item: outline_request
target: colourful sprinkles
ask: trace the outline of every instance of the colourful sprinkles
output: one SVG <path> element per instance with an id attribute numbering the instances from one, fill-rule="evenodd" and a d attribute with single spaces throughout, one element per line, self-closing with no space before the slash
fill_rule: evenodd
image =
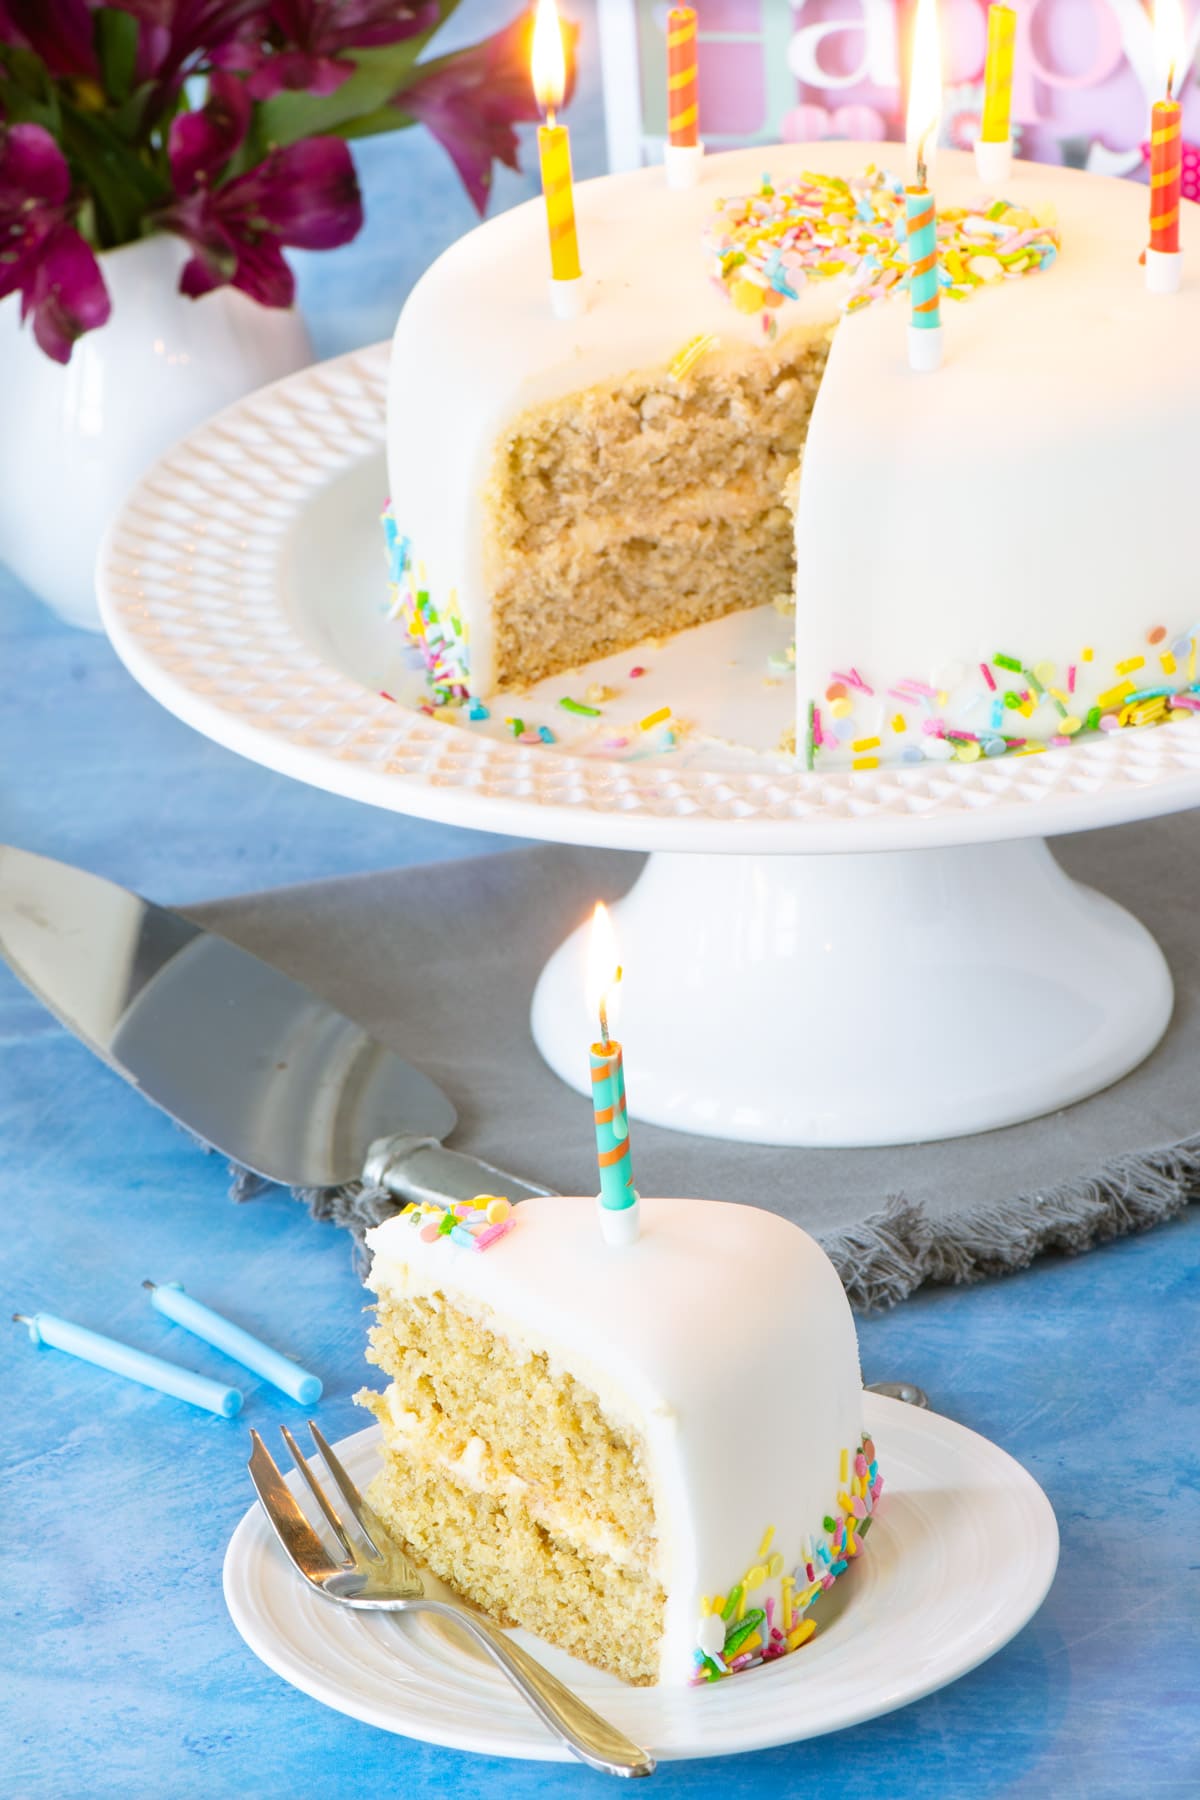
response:
<path id="1" fill-rule="evenodd" d="M 504 1196 L 481 1194 L 468 1201 L 456 1202 L 446 1208 L 431 1202 L 411 1202 L 403 1208 L 399 1216 L 407 1221 L 423 1241 L 432 1243 L 444 1238 L 450 1242 L 477 1252 L 483 1252 L 514 1228 L 517 1222 L 510 1201 Z"/>
<path id="2" fill-rule="evenodd" d="M 874 691 L 858 672 L 833 671 L 822 690 L 833 720 L 821 730 L 809 706 L 809 729 L 804 746 L 806 767 L 818 767 L 822 756 L 840 755 L 853 770 L 870 770 L 885 762 L 974 762 L 1008 754 L 1037 755 L 1049 747 L 1066 747 L 1093 734 L 1160 724 L 1179 714 L 1200 713 L 1200 682 L 1195 678 L 1200 621 L 1158 658 L 1164 682 L 1140 653 L 1133 653 L 1106 665 L 1096 661 L 1094 646 L 1082 646 L 1073 660 L 1059 665 L 1047 659 L 1022 660 L 1005 647 L 976 663 L 972 674 L 959 668 L 943 676 L 946 689 L 906 676 L 880 687 L 881 694 L 904 703 L 904 710 L 892 710 L 885 699 L 868 705 Z M 1145 641 L 1164 642 L 1168 628 L 1157 624 L 1146 633 Z M 1001 688 L 992 670 L 1003 670 L 1012 684 Z"/>
<path id="3" fill-rule="evenodd" d="M 843 309 L 850 313 L 909 285 L 903 181 L 871 165 L 861 177 L 847 179 L 806 171 L 796 181 L 777 187 L 765 175 L 758 192 L 719 200 L 703 232 L 709 276 L 739 312 L 751 314 L 799 299 L 806 285 L 849 274 L 850 281 Z M 939 276 L 946 297 L 965 300 L 980 286 L 1034 274 L 1051 267 L 1060 249 L 1057 220 L 1052 208 L 1027 209 L 998 198 L 971 208 L 944 208 L 937 217 Z M 681 352 L 677 362 L 693 353 L 695 340 Z"/>
<path id="4" fill-rule="evenodd" d="M 775 1527 L 767 1526 L 752 1564 L 726 1594 L 702 1595 L 690 1685 L 701 1686 L 774 1660 L 797 1649 L 814 1637 L 817 1621 L 804 1617 L 820 1594 L 829 1588 L 863 1547 L 883 1485 L 873 1441 L 865 1436 L 853 1458 L 845 1448 L 840 1454 L 838 1512 L 825 1515 L 819 1532 L 805 1538 L 795 1567 L 786 1571 L 781 1552 L 770 1553 Z M 763 1596 L 759 1602 L 757 1591 L 773 1580 L 780 1580 L 780 1597 Z"/>
<path id="5" fill-rule="evenodd" d="M 432 706 L 460 705 L 469 700 L 469 630 L 457 616 L 455 591 L 451 589 L 445 609 L 439 609 L 432 600 L 422 568 L 414 563 L 411 540 L 401 532 L 389 503 L 382 514 L 390 585 L 389 616 L 401 621 L 424 668 Z"/>

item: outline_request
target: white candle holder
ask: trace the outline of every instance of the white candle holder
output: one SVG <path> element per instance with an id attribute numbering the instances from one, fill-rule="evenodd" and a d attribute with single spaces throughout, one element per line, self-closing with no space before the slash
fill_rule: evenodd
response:
<path id="1" fill-rule="evenodd" d="M 577 319 L 586 311 L 587 298 L 585 277 L 581 276 L 568 281 L 550 277 L 548 284 L 551 309 L 555 318 L 566 321 Z"/>
<path id="2" fill-rule="evenodd" d="M 604 1242 L 611 1247 L 624 1248 L 636 1242 L 640 1235 L 640 1200 L 635 1196 L 632 1204 L 620 1209 L 607 1208 L 603 1203 L 601 1197 L 597 1196 L 597 1211 Z"/>
<path id="3" fill-rule="evenodd" d="M 1147 291 L 1153 294 L 1173 294 L 1179 291 L 1182 277 L 1183 252 L 1162 252 L 1147 247 L 1145 254 L 1145 280 Z"/>
<path id="4" fill-rule="evenodd" d="M 940 325 L 934 328 L 925 328 L 910 325 L 908 331 L 908 358 L 910 369 L 916 372 L 931 372 L 942 368 L 944 331 Z"/>
<path id="5" fill-rule="evenodd" d="M 693 187 L 699 183 L 705 152 L 703 144 L 692 146 L 681 146 L 668 143 L 665 147 L 664 163 L 668 188 L 681 190 Z"/>
<path id="6" fill-rule="evenodd" d="M 974 151 L 977 174 L 981 182 L 990 187 L 1007 182 L 1011 178 L 1013 161 L 1013 141 L 1009 138 L 1001 141 L 975 140 Z"/>

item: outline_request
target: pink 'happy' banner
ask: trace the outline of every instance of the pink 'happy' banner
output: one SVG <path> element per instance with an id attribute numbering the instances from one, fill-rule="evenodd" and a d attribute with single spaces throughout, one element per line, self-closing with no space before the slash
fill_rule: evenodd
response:
<path id="1" fill-rule="evenodd" d="M 829 138 L 895 138 L 903 135 L 903 61 L 915 0 L 694 0 L 698 16 L 702 131 L 710 146 Z M 1151 102 L 1161 96 L 1150 16 L 1139 0 L 1008 0 L 1018 15 L 1012 116 L 1019 155 L 1049 162 L 1067 162 L 1114 175 L 1141 170 Z M 665 0 L 599 0 L 611 164 L 616 169 L 658 159 L 665 127 Z M 940 0 L 945 69 L 944 140 L 966 148 L 974 141 L 981 103 L 987 0 Z M 1177 85 L 1184 103 L 1184 139 L 1200 139 L 1200 103 L 1191 74 Z M 1189 72 L 1200 43 L 1200 3 L 1184 0 Z M 1188 188 L 1200 188 L 1200 153 L 1188 156 Z"/>

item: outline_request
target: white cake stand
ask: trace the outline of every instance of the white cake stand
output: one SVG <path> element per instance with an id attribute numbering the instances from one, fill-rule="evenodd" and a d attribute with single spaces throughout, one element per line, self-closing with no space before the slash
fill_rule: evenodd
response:
<path id="1" fill-rule="evenodd" d="M 332 792 L 403 813 L 527 837 L 653 853 L 615 915 L 626 972 L 622 1024 L 634 1116 L 679 1129 L 754 1142 L 820 1146 L 895 1144 L 983 1131 L 1054 1110 L 1114 1082 L 1150 1053 L 1171 1017 L 1172 982 L 1157 944 L 1128 912 L 1065 877 L 1047 848 L 1047 836 L 1158 815 L 1200 803 L 1200 728 L 1190 718 L 1022 758 L 823 775 L 798 774 L 781 756 L 740 752 L 701 736 L 668 753 L 621 761 L 592 733 L 566 743 L 553 695 L 594 676 L 520 703 L 529 720 L 554 718 L 557 743 L 514 743 L 500 720 L 464 729 L 390 700 L 406 680 L 399 627 L 383 616 L 384 577 L 376 516 L 383 497 L 385 348 L 307 370 L 235 406 L 179 445 L 138 486 L 110 532 L 97 569 L 102 612 L 116 649 L 138 681 L 181 719 L 248 758 Z M 730 737 L 761 735 L 782 696 L 763 687 L 759 616 L 747 615 L 655 647 L 637 708 L 681 697 Z M 584 1003 L 581 932 L 551 956 L 533 995 L 532 1032 L 551 1067 L 582 1092 L 593 1025 Z"/>

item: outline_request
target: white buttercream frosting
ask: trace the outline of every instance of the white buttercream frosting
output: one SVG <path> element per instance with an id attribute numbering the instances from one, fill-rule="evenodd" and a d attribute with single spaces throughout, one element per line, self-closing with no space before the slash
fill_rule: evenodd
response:
<path id="1" fill-rule="evenodd" d="M 749 1605 L 781 1604 L 781 1581 L 812 1553 L 808 1544 L 850 1480 L 840 1472 L 843 1450 L 852 1460 L 861 1438 L 861 1381 L 853 1320 L 837 1274 L 815 1241 L 779 1216 L 753 1207 L 690 1199 L 642 1199 L 642 1236 L 629 1248 L 607 1247 L 596 1223 L 594 1198 L 545 1197 L 525 1201 L 515 1208 L 515 1229 L 481 1253 L 443 1237 L 426 1243 L 405 1218 L 395 1218 L 367 1234 L 373 1260 L 369 1283 L 382 1295 L 443 1297 L 485 1317 L 506 1338 L 541 1354 L 592 1390 L 609 1416 L 641 1434 L 655 1504 L 661 1577 L 667 1596 L 661 1677 L 676 1684 L 691 1677 L 704 1597 L 729 1593 L 757 1563 L 765 1531 L 772 1526 L 776 1572 L 748 1594 Z M 480 1473 L 478 1451 L 458 1473 Z"/>

